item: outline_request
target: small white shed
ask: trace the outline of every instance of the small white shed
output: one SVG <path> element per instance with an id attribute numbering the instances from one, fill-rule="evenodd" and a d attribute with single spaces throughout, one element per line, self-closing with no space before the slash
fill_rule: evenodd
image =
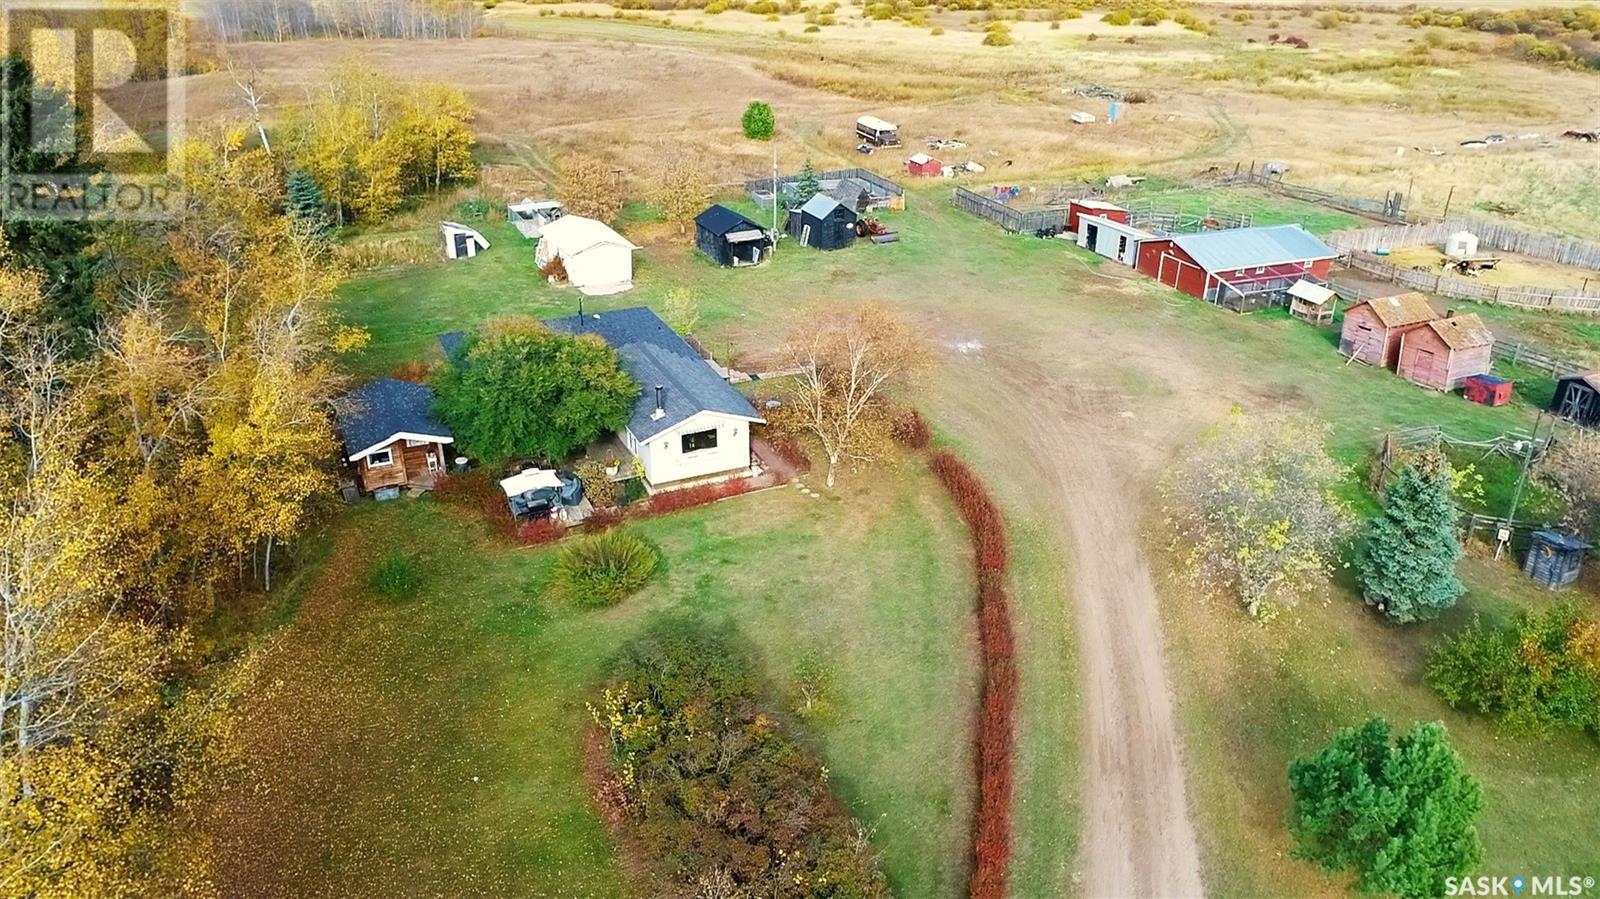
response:
<path id="1" fill-rule="evenodd" d="M 1450 258 L 1460 259 L 1476 255 L 1478 250 L 1479 241 L 1477 236 L 1470 231 L 1462 230 L 1450 234 L 1444 242 L 1443 251 L 1444 255 Z"/>
<path id="2" fill-rule="evenodd" d="M 506 210 L 507 218 L 525 238 L 538 238 L 544 226 L 566 214 L 565 207 L 557 200 L 537 200 L 525 198 L 519 202 L 507 204 Z"/>
<path id="3" fill-rule="evenodd" d="M 471 227 L 455 222 L 446 221 L 440 224 L 445 256 L 450 259 L 469 258 L 488 248 L 490 244 L 483 235 Z"/>
<path id="4" fill-rule="evenodd" d="M 632 254 L 640 248 L 600 221 L 581 216 L 568 214 L 543 226 L 535 254 L 535 261 L 542 270 L 553 259 L 560 258 L 566 271 L 568 281 L 586 295 L 608 295 L 632 289 Z"/>

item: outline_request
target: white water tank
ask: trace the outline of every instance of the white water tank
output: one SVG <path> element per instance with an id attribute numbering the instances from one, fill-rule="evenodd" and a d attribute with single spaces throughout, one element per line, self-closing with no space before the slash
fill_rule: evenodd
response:
<path id="1" fill-rule="evenodd" d="M 1469 231 L 1462 230 L 1451 234 L 1446 238 L 1443 248 L 1444 255 L 1451 258 L 1460 259 L 1476 255 L 1478 248 L 1478 237 Z"/>

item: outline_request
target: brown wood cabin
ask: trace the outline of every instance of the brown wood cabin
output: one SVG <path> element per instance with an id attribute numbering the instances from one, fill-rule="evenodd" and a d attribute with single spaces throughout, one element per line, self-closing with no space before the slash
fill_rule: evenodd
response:
<path id="1" fill-rule="evenodd" d="M 370 382 L 345 395 L 335 404 L 346 464 L 350 465 L 361 492 L 368 494 L 413 489 L 430 489 L 447 470 L 453 435 L 433 416 L 433 392 L 425 386 L 391 379 Z"/>
<path id="2" fill-rule="evenodd" d="M 1402 338 L 1396 374 L 1415 383 L 1443 391 L 1454 390 L 1465 378 L 1489 372 L 1492 364 L 1493 334 L 1476 314 L 1451 314 L 1427 323 L 1424 327 L 1407 332 Z"/>
<path id="3" fill-rule="evenodd" d="M 1339 348 L 1341 354 L 1371 365 L 1393 368 L 1396 364 L 1402 338 L 1406 334 L 1440 317 L 1425 295 L 1413 291 L 1392 296 L 1369 299 L 1353 304 L 1345 310 Z"/>

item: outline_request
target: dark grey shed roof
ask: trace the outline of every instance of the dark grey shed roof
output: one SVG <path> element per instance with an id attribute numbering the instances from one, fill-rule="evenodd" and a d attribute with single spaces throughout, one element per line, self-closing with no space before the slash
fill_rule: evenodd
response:
<path id="1" fill-rule="evenodd" d="M 398 434 L 409 434 L 435 438 L 442 442 L 453 442 L 453 434 L 433 415 L 434 394 L 428 387 L 400 380 L 384 379 L 362 385 L 336 400 L 334 404 L 338 427 L 348 458 L 392 441 Z"/>
<path id="2" fill-rule="evenodd" d="M 627 371 L 642 388 L 627 427 L 637 439 L 646 440 L 706 410 L 762 421 L 749 401 L 725 381 L 684 340 L 647 307 L 631 307 L 614 311 L 546 320 L 548 327 L 568 333 L 592 333 L 601 337 L 618 352 Z M 655 386 L 663 387 L 664 416 L 655 419 Z"/>
<path id="3" fill-rule="evenodd" d="M 708 208 L 698 215 L 695 220 L 697 225 L 706 229 L 712 234 L 720 236 L 736 231 L 748 229 L 762 230 L 762 226 L 739 213 L 727 207 L 717 204 Z"/>

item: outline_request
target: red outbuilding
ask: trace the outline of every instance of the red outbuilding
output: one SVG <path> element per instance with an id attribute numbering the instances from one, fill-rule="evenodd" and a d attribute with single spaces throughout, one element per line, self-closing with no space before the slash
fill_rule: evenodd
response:
<path id="1" fill-rule="evenodd" d="M 1107 202 L 1090 199 L 1082 199 L 1069 201 L 1065 230 L 1070 233 L 1078 234 L 1081 226 L 1080 219 L 1084 216 L 1100 217 L 1126 226 L 1130 221 L 1129 210 Z"/>
<path id="2" fill-rule="evenodd" d="M 1154 238 L 1140 243 L 1136 269 L 1180 291 L 1235 311 L 1246 312 L 1287 303 L 1287 290 L 1301 279 L 1318 284 L 1325 282 L 1338 252 L 1295 224 L 1210 231 Z"/>
<path id="3" fill-rule="evenodd" d="M 1493 334 L 1475 313 L 1455 314 L 1428 322 L 1426 326 L 1408 332 L 1402 336 L 1396 372 L 1400 376 L 1420 385 L 1444 391 L 1452 390 L 1466 378 L 1487 373 L 1492 363 Z"/>
<path id="4" fill-rule="evenodd" d="M 942 174 L 943 167 L 940 161 L 924 153 L 917 153 L 908 158 L 905 164 L 906 169 L 909 174 L 917 176 L 938 176 Z"/>
<path id="5" fill-rule="evenodd" d="M 1393 368 L 1397 360 L 1401 339 L 1404 334 L 1440 317 L 1425 295 L 1417 292 L 1409 292 L 1365 300 L 1352 305 L 1345 310 L 1339 350 L 1343 355 L 1371 365 Z"/>
<path id="6" fill-rule="evenodd" d="M 1500 406 L 1509 402 L 1512 394 L 1513 382 L 1493 375 L 1483 374 L 1466 378 L 1463 382 L 1463 394 L 1466 399 L 1475 403 L 1490 406 Z"/>

